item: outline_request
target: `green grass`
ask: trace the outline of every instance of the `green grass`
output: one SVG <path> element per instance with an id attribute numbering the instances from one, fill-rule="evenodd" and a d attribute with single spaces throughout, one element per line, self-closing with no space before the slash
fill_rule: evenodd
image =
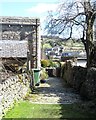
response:
<path id="1" fill-rule="evenodd" d="M 44 49 L 48 48 L 52 48 L 53 47 L 49 44 L 51 43 L 45 43 L 43 46 Z"/>
<path id="2" fill-rule="evenodd" d="M 76 104 L 67 104 L 63 105 L 57 104 L 32 104 L 31 102 L 27 101 L 21 101 L 20 103 L 15 105 L 13 109 L 12 109 L 8 112 L 7 113 L 4 118 L 85 118 L 94 117 L 94 115 L 90 113 L 86 112 L 85 113 L 82 109 L 81 111 L 80 105 Z"/>

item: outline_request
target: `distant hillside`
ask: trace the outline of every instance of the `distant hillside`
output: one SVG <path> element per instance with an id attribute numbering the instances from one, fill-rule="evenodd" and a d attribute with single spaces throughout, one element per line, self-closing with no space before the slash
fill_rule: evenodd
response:
<path id="1" fill-rule="evenodd" d="M 62 38 L 61 38 L 58 36 L 52 36 L 42 35 L 41 38 L 53 39 L 62 40 L 64 39 Z"/>
<path id="2" fill-rule="evenodd" d="M 71 40 L 73 39 L 67 40 L 67 41 L 62 38 L 60 38 L 57 36 L 41 36 L 42 43 L 44 48 L 45 48 L 49 47 L 47 48 L 51 47 L 49 48 L 56 46 L 61 46 L 67 49 L 84 49 L 84 45 L 83 44 L 80 40 L 75 40 L 77 39 Z"/>

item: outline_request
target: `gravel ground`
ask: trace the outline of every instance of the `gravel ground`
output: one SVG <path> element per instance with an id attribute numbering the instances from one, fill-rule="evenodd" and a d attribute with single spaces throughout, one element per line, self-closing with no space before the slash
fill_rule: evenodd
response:
<path id="1" fill-rule="evenodd" d="M 45 104 L 69 104 L 77 102 L 82 102 L 82 101 L 78 93 L 77 93 L 71 88 L 70 88 L 65 84 L 63 79 L 54 77 L 50 77 L 47 81 L 46 79 L 46 83 L 42 84 L 39 85 L 41 86 L 39 86 L 35 89 L 39 92 L 32 94 L 32 98 L 31 96 L 30 100 L 32 103 Z"/>

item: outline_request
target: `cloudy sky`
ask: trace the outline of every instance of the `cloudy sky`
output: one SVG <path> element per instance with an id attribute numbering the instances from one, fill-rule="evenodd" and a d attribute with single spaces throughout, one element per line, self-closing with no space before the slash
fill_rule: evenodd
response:
<path id="1" fill-rule="evenodd" d="M 23 16 L 28 17 L 26 16 L 31 17 L 39 17 L 41 21 L 41 27 L 44 27 L 44 23 L 43 25 L 45 19 L 48 12 L 48 11 L 52 10 L 52 11 L 56 9 L 57 6 L 60 1 L 61 0 L 0 0 L 0 16 Z"/>
<path id="2" fill-rule="evenodd" d="M 23 16 L 28 17 L 35 17 L 40 18 L 41 24 L 41 30 L 42 30 L 41 34 L 44 34 L 45 33 L 44 30 L 43 31 L 45 25 L 44 20 L 45 20 L 47 15 L 48 15 L 48 11 L 55 11 L 57 8 L 58 4 L 62 1 L 64 2 L 65 1 L 74 1 L 72 0 L 0 0 L 0 16 L 20 16 L 25 17 Z"/>

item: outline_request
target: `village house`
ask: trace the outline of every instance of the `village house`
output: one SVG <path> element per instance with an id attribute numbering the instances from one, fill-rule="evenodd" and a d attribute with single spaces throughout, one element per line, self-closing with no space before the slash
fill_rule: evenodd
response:
<path id="1" fill-rule="evenodd" d="M 40 68 L 40 50 L 41 52 L 40 43 L 40 36 L 39 32 L 40 28 L 40 19 L 27 17 L 2 17 L 1 15 L 0 20 L 0 58 L 2 58 L 2 61 L 5 66 L 14 69 L 12 66 L 14 63 L 14 66 L 22 66 L 26 63 L 27 63 L 27 67 L 30 66 L 34 68 Z M 30 61 L 28 60 L 33 59 Z M 31 59 L 30 57 L 31 55 Z M 33 65 L 30 65 L 31 64 Z"/>

